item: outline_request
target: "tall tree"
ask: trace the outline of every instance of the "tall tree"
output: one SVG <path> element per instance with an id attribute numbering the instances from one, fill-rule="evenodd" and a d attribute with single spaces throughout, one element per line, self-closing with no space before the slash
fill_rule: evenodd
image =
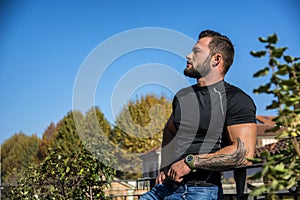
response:
<path id="1" fill-rule="evenodd" d="M 116 148 L 114 144 L 109 141 L 108 137 L 111 132 L 111 126 L 108 121 L 104 116 L 104 115 L 98 107 L 94 107 L 89 110 L 86 114 L 84 118 L 84 122 L 76 126 L 79 133 L 81 139 L 87 150 L 97 157 L 100 161 L 106 165 L 111 167 L 116 168 L 116 163 L 111 163 L 109 158 L 112 156 L 112 152 L 114 152 Z M 96 141 L 96 145 L 94 145 Z"/>
<path id="2" fill-rule="evenodd" d="M 16 185 L 16 181 L 21 177 L 21 175 L 25 168 L 36 163 L 39 146 L 40 139 L 36 135 L 28 136 L 21 132 L 14 135 L 9 139 L 4 142 L 1 147 L 1 177 L 4 185 Z"/>
<path id="3" fill-rule="evenodd" d="M 48 149 L 50 146 L 50 142 L 53 140 L 54 134 L 56 130 L 56 126 L 52 121 L 51 123 L 44 132 L 42 136 L 42 138 L 40 142 L 39 148 L 39 152 L 38 156 L 39 160 L 43 160 L 48 154 Z"/>
<path id="4" fill-rule="evenodd" d="M 110 138 L 114 143 L 123 149 L 130 152 L 137 153 L 141 153 L 149 150 L 160 145 L 161 143 L 162 132 L 167 121 L 171 113 L 171 103 L 164 97 L 157 97 L 154 95 L 147 95 L 139 100 L 134 101 L 136 102 L 131 101 L 126 105 L 116 120 L 116 125 Z"/>
<path id="5" fill-rule="evenodd" d="M 260 162 L 265 161 L 264 166 L 262 171 L 254 176 L 254 178 L 260 177 L 264 177 L 265 184 L 255 189 L 252 194 L 257 195 L 267 192 L 269 199 L 276 199 L 276 192 L 280 190 L 285 190 L 297 185 L 300 181 L 300 151 L 298 138 L 300 137 L 300 110 L 299 106 L 300 100 L 300 59 L 286 54 L 287 47 L 277 47 L 278 38 L 276 33 L 265 38 L 260 37 L 259 41 L 265 44 L 265 49 L 260 51 L 253 52 L 252 50 L 251 55 L 260 58 L 268 55 L 268 65 L 254 74 L 254 77 L 260 77 L 269 76 L 269 82 L 268 82 L 253 91 L 259 94 L 261 93 L 270 94 L 275 98 L 267 108 L 268 109 L 277 109 L 279 115 L 274 120 L 277 126 L 275 126 L 271 131 L 276 131 L 281 128 L 284 130 L 278 135 L 277 139 L 284 139 L 286 144 L 287 149 L 282 149 L 280 153 L 272 156 L 268 151 L 262 154 L 263 159 L 257 160 Z"/>
<path id="6" fill-rule="evenodd" d="M 50 142 L 50 147 L 60 147 L 63 151 L 67 152 L 78 151 L 79 148 L 81 144 L 81 140 L 80 140 L 76 126 L 74 119 L 75 116 L 77 120 L 78 119 L 81 119 L 76 123 L 83 123 L 84 117 L 82 113 L 78 111 L 71 111 L 60 121 L 58 123 L 56 127 L 56 129 Z"/>
<path id="7" fill-rule="evenodd" d="M 161 145 L 162 132 L 165 124 L 171 113 L 171 103 L 164 97 L 158 97 L 154 95 L 147 95 L 135 101 L 130 101 L 123 109 L 117 117 L 115 126 L 109 138 L 118 148 L 116 149 L 115 153 L 119 166 L 117 175 L 123 178 L 133 179 L 141 176 L 141 167 L 142 165 L 141 160 L 138 155 Z"/>

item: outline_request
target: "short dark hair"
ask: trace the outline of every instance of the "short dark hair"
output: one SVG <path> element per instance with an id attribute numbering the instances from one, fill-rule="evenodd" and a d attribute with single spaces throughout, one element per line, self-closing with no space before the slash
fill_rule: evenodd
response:
<path id="1" fill-rule="evenodd" d="M 214 54 L 219 53 L 223 56 L 224 62 L 224 74 L 226 74 L 233 62 L 234 56 L 234 48 L 232 43 L 228 37 L 219 33 L 215 31 L 209 30 L 205 30 L 200 33 L 198 39 L 205 38 L 203 37 L 208 37 L 212 38 L 212 39 L 209 44 L 209 47 L 211 56 L 216 55 Z"/>

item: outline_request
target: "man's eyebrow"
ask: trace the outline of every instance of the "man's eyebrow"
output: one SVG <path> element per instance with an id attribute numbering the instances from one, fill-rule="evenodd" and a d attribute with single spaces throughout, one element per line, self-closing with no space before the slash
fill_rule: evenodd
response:
<path id="1" fill-rule="evenodd" d="M 192 47 L 194 48 L 191 50 L 196 51 L 202 50 L 198 47 Z"/>

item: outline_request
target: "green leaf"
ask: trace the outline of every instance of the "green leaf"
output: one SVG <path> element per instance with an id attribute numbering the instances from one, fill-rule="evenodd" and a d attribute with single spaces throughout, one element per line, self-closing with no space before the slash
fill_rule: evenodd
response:
<path id="1" fill-rule="evenodd" d="M 280 163 L 276 165 L 274 169 L 279 172 L 284 172 L 285 171 L 285 167 L 283 163 Z"/>
<path id="2" fill-rule="evenodd" d="M 281 65 L 278 65 L 278 72 L 277 70 L 276 74 L 284 76 L 283 75 L 289 74 L 289 69 L 290 71 L 289 67 L 290 69 L 289 65 L 285 64 Z"/>
<path id="3" fill-rule="evenodd" d="M 273 100 L 272 102 L 273 103 L 267 106 L 266 107 L 267 110 L 274 109 L 280 108 L 278 107 L 280 106 L 279 103 L 277 101 Z"/>
<path id="4" fill-rule="evenodd" d="M 84 171 L 83 167 L 78 174 L 82 175 Z"/>
<path id="5" fill-rule="evenodd" d="M 264 175 L 268 174 L 270 168 L 269 165 L 265 165 L 263 168 L 262 172 L 262 176 L 266 176 Z"/>
<path id="6" fill-rule="evenodd" d="M 284 60 L 288 63 L 292 63 L 294 60 L 295 59 L 291 56 L 284 56 Z"/>
<path id="7" fill-rule="evenodd" d="M 300 108 L 298 108 L 293 111 L 297 114 L 300 114 Z"/>
<path id="8" fill-rule="evenodd" d="M 268 75 L 269 71 L 269 67 L 265 67 L 265 68 L 258 71 L 253 75 L 256 79 L 257 78 L 259 77 Z"/>
<path id="9" fill-rule="evenodd" d="M 288 183 L 287 188 L 290 188 L 296 185 L 297 183 L 297 178 L 296 177 L 292 177 Z"/>
<path id="10" fill-rule="evenodd" d="M 253 90 L 253 92 L 257 94 L 262 93 L 269 93 L 270 92 L 270 88 L 271 84 L 270 83 L 266 83 L 268 84 L 262 85 L 258 88 Z"/>
<path id="11" fill-rule="evenodd" d="M 262 57 L 266 55 L 266 51 L 251 51 L 250 54 L 255 57 Z"/>
<path id="12" fill-rule="evenodd" d="M 272 44 L 276 44 L 278 40 L 278 38 L 275 32 L 273 35 L 268 36 L 267 41 L 268 43 Z"/>
<path id="13" fill-rule="evenodd" d="M 260 158 L 248 158 L 246 159 L 254 163 L 261 163 L 263 160 Z"/>
<path id="14" fill-rule="evenodd" d="M 269 42 L 266 40 L 268 39 L 262 38 L 264 37 L 259 37 L 258 40 L 263 43 Z"/>
<path id="15" fill-rule="evenodd" d="M 260 171 L 250 176 L 249 178 L 252 180 L 260 179 L 262 176 L 262 171 Z"/>
<path id="16" fill-rule="evenodd" d="M 267 188 L 265 186 L 262 186 L 258 187 L 252 191 L 250 193 L 251 196 L 258 196 L 266 192 L 267 192 Z"/>
<path id="17" fill-rule="evenodd" d="M 271 65 L 272 67 L 275 66 L 279 65 L 279 63 L 275 58 L 271 57 L 268 63 L 270 67 Z"/>
<path id="18" fill-rule="evenodd" d="M 293 65 L 296 71 L 299 72 L 300 68 L 300 62 L 296 62 L 298 63 L 294 63 L 294 65 Z"/>
<path id="19" fill-rule="evenodd" d="M 294 174 L 290 172 L 286 174 L 283 176 L 283 179 L 286 180 L 290 179 L 293 175 Z"/>
<path id="20" fill-rule="evenodd" d="M 288 47 L 284 47 L 282 48 L 277 48 L 272 51 L 271 50 L 271 55 L 272 57 L 281 58 L 282 57 L 284 53 L 287 48 Z"/>
<path id="21" fill-rule="evenodd" d="M 271 187 L 270 185 L 271 189 L 276 190 L 278 186 L 278 181 L 277 180 L 273 180 L 271 183 Z"/>
<path id="22" fill-rule="evenodd" d="M 282 85 L 286 85 L 291 87 L 294 86 L 295 82 L 293 80 L 287 79 L 289 80 L 282 80 L 281 83 Z"/>

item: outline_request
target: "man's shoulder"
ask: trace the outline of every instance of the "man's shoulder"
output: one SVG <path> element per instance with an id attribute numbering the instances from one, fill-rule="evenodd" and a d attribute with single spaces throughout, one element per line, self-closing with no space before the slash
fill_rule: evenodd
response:
<path id="1" fill-rule="evenodd" d="M 255 108 L 255 104 L 253 100 L 250 95 L 249 95 L 244 91 L 240 88 L 236 86 L 230 84 L 226 82 L 225 84 L 226 92 L 226 96 L 227 104 L 232 106 L 243 105 L 249 105 L 247 106 L 253 105 Z"/>
<path id="2" fill-rule="evenodd" d="M 243 96 L 247 97 L 251 99 L 251 97 L 244 91 L 240 88 L 227 82 L 224 83 L 225 87 L 227 99 L 228 98 L 239 96 Z"/>

